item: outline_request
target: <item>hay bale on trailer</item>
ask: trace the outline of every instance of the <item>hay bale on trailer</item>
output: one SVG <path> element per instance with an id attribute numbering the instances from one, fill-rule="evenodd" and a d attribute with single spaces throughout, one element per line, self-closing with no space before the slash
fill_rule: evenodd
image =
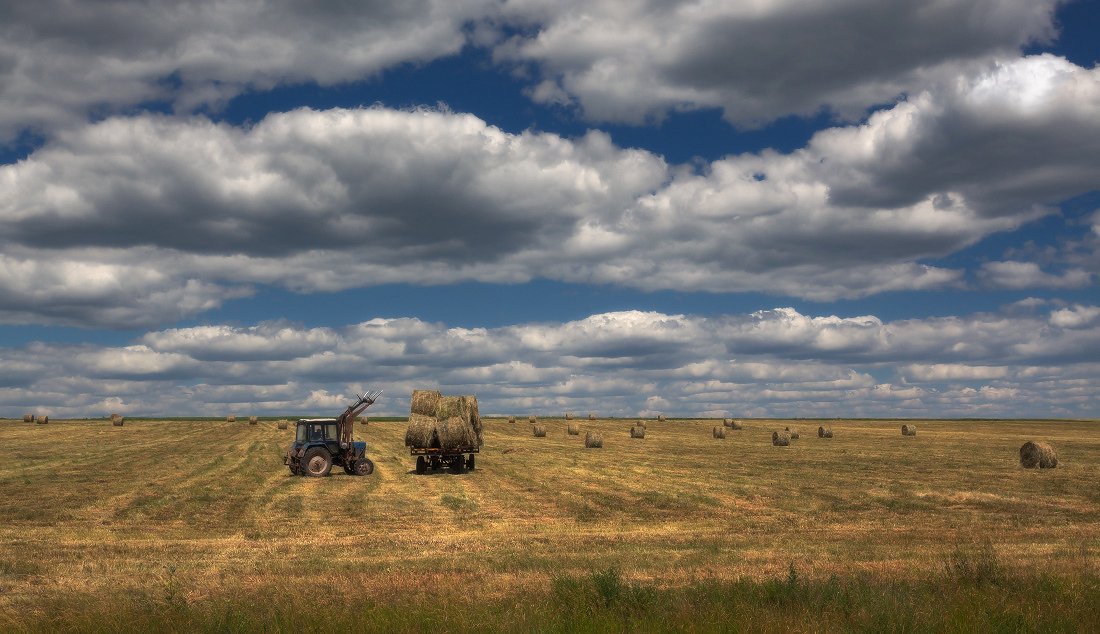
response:
<path id="1" fill-rule="evenodd" d="M 1019 453 L 1021 465 L 1026 468 L 1038 468 L 1042 469 L 1051 468 L 1056 468 L 1058 464 L 1058 460 L 1057 455 L 1054 449 L 1049 443 L 1041 441 L 1029 441 L 1021 446 Z"/>
<path id="2" fill-rule="evenodd" d="M 818 438 L 832 438 L 833 434 L 832 430 L 827 428 L 823 426 L 819 426 L 818 433 Z"/>
<path id="3" fill-rule="evenodd" d="M 725 427 L 721 426 L 715 426 L 712 432 L 714 439 L 724 439 L 726 436 L 725 431 Z"/>
<path id="4" fill-rule="evenodd" d="M 639 426 L 635 425 L 630 428 L 630 437 L 644 439 L 646 431 L 646 428 L 643 426 Z"/>
<path id="5" fill-rule="evenodd" d="M 789 446 L 791 438 L 789 433 L 785 431 L 783 432 L 773 431 L 772 438 L 772 442 L 773 446 Z"/>
<path id="6" fill-rule="evenodd" d="M 587 432 L 585 439 L 585 448 L 602 448 L 603 442 L 602 435 L 591 432 Z"/>
<path id="7" fill-rule="evenodd" d="M 236 422 L 236 416 L 234 415 L 228 415 L 226 418 L 226 422 Z"/>
<path id="8" fill-rule="evenodd" d="M 258 423 L 258 417 L 254 416 L 249 416 L 248 421 L 250 426 L 251 425 L 257 425 Z"/>
<path id="9" fill-rule="evenodd" d="M 288 429 L 289 421 L 284 419 L 285 420 L 282 420 L 278 421 L 278 429 L 283 430 L 284 430 Z"/>
<path id="10" fill-rule="evenodd" d="M 27 423 L 31 423 L 35 422 L 35 415 L 32 413 L 25 413 L 23 416 L 23 422 Z"/>
<path id="11" fill-rule="evenodd" d="M 424 390 L 414 390 L 412 394 L 410 410 L 412 414 L 435 417 L 439 408 L 439 404 L 442 397 L 440 391 Z"/>
<path id="12" fill-rule="evenodd" d="M 422 396 L 418 399 L 415 391 L 413 400 L 422 410 L 428 403 L 436 403 L 436 411 L 430 415 L 413 412 L 409 415 L 405 441 L 406 446 L 416 448 L 435 448 L 448 450 L 482 446 L 482 422 L 480 418 L 476 397 L 472 396 Z"/>
<path id="13" fill-rule="evenodd" d="M 532 426 L 533 437 L 546 437 L 546 430 L 542 425 L 536 424 Z"/>
<path id="14" fill-rule="evenodd" d="M 579 435 L 579 425 L 575 424 L 570 424 L 567 428 L 567 435 Z"/>
<path id="15" fill-rule="evenodd" d="M 915 425 L 909 424 L 902 424 L 901 431 L 903 436 L 915 436 L 917 433 L 917 429 Z"/>

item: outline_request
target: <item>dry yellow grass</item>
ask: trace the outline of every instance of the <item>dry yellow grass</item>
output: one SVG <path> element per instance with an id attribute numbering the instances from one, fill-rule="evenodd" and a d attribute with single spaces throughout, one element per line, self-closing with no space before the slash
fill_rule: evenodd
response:
<path id="1" fill-rule="evenodd" d="M 301 589 L 324 579 L 382 594 L 427 592 L 440 584 L 459 588 L 476 577 L 479 596 L 500 598 L 545 585 L 552 575 L 618 567 L 628 579 L 671 586 L 702 578 L 776 578 L 793 563 L 804 577 L 861 574 L 890 579 L 935 574 L 954 547 L 989 540 L 1008 569 L 1069 570 L 1088 552 L 1100 552 L 1100 425 L 1095 422 L 921 422 L 921 436 L 902 438 L 893 422 L 832 421 L 836 436 L 831 442 L 804 441 L 777 452 L 767 440 L 781 421 L 760 421 L 721 444 L 706 434 L 715 420 L 677 420 L 660 426 L 660 449 L 628 439 L 620 421 L 592 420 L 585 427 L 605 436 L 604 451 L 592 451 L 562 432 L 535 439 L 527 427 L 506 424 L 507 419 L 485 419 L 485 445 L 474 472 L 416 476 L 404 442 L 405 424 L 384 422 L 356 428 L 377 468 L 370 477 L 293 478 L 280 461 L 293 432 L 266 420 L 253 427 L 214 422 L 162 422 L 128 419 L 125 427 L 55 420 L 45 427 L 0 421 L 0 438 L 12 455 L 0 464 L 0 615 L 12 620 L 42 597 L 154 590 L 164 585 L 167 573 L 187 601 L 233 593 L 241 588 Z M 1020 443 L 1038 436 L 1057 445 L 1061 461 L 1054 470 L 1029 470 L 1018 465 Z M 552 418 L 545 423 L 557 430 L 565 421 Z"/>

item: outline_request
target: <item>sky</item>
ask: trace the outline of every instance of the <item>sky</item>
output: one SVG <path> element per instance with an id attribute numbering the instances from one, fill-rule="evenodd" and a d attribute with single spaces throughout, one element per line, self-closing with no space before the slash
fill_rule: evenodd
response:
<path id="1" fill-rule="evenodd" d="M 35 412 L 56 417 L 337 414 L 357 392 L 386 390 L 371 413 L 402 415 L 414 388 L 478 395 L 483 414 L 595 413 L 606 416 L 1094 418 L 1100 415 L 1100 6 L 1096 0 L 766 0 L 744 1 L 500 0 L 136 2 L 0 1 L 0 417 Z"/>

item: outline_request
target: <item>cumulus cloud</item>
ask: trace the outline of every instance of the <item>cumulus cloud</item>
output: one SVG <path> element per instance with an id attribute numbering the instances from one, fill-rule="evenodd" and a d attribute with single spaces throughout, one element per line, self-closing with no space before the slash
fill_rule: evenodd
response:
<path id="1" fill-rule="evenodd" d="M 1042 271 L 1038 263 L 1023 261 L 984 262 L 978 273 L 979 278 L 987 287 L 1012 289 L 1039 288 L 1078 288 L 1087 286 L 1092 282 L 1093 274 L 1082 269 L 1069 269 L 1058 275 Z"/>
<path id="2" fill-rule="evenodd" d="M 466 24 L 493 10 L 490 0 L 412 0 L 405 2 L 310 2 L 242 0 L 157 2 L 142 0 L 113 0 L 91 3 L 44 0 L 31 3 L 7 2 L 0 6 L 0 142 L 12 138 L 25 129 L 49 130 L 83 121 L 88 113 L 115 111 L 148 102 L 165 101 L 184 111 L 201 106 L 217 106 L 248 89 L 264 90 L 285 83 L 315 82 L 323 86 L 366 78 L 399 64 L 423 62 L 456 53 L 466 44 Z"/>
<path id="3" fill-rule="evenodd" d="M 351 395 L 369 386 L 387 390 L 378 412 L 400 414 L 408 410 L 407 395 L 419 386 L 480 395 L 485 413 L 592 411 L 621 416 L 646 415 L 661 411 L 679 414 L 814 416 L 955 416 L 976 415 L 1089 416 L 1100 406 L 1100 366 L 1090 352 L 1100 347 L 1100 307 L 1080 305 L 1043 314 L 977 314 L 964 317 L 885 321 L 873 316 L 804 315 L 788 307 L 713 317 L 632 311 L 598 314 L 566 323 L 532 323 L 490 328 L 458 328 L 411 318 L 375 319 L 340 328 L 307 328 L 285 323 L 266 323 L 253 326 L 199 326 L 150 332 L 128 346 L 36 344 L 20 349 L 0 349 L 0 372 L 15 371 L 24 379 L 0 389 L 0 410 L 15 415 L 28 407 L 65 415 L 100 415 L 111 409 L 145 414 L 316 413 L 338 410 Z"/>
<path id="4" fill-rule="evenodd" d="M 854 0 L 833 3 L 778 0 L 762 3 L 720 3 L 700 1 L 658 2 L 510 0 L 502 6 L 505 23 L 526 27 L 495 49 L 496 58 L 536 66 L 542 76 L 530 93 L 535 100 L 550 103 L 576 103 L 590 120 L 638 123 L 658 119 L 670 111 L 721 107 L 726 119 L 741 125 L 761 124 L 791 114 L 806 115 L 826 108 L 848 118 L 860 116 L 871 105 L 891 102 L 900 94 L 919 91 L 930 82 L 973 69 L 997 57 L 1014 57 L 1026 43 L 1047 41 L 1054 35 L 1053 16 L 1058 1 L 947 0 L 942 2 Z"/>

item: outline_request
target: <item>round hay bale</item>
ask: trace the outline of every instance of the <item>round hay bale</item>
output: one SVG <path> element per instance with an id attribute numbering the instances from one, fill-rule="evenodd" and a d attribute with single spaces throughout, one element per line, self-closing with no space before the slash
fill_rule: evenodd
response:
<path id="1" fill-rule="evenodd" d="M 49 420 L 49 416 L 41 416 L 37 418 L 37 424 L 48 424 Z"/>
<path id="2" fill-rule="evenodd" d="M 832 438 L 833 434 L 832 430 L 823 426 L 819 426 L 818 433 L 818 438 Z"/>
<path id="3" fill-rule="evenodd" d="M 642 420 L 638 420 L 632 425 L 640 427 L 644 429 L 646 428 L 646 422 Z"/>
<path id="4" fill-rule="evenodd" d="M 567 435 L 579 435 L 579 425 L 574 424 L 570 424 L 567 428 Z"/>
<path id="5" fill-rule="evenodd" d="M 573 420 L 574 418 L 574 414 L 572 413 L 567 412 L 565 415 L 565 419 L 568 420 Z"/>
<path id="6" fill-rule="evenodd" d="M 596 420 L 596 414 L 591 412 L 588 415 L 588 419 L 591 420 Z"/>
<path id="7" fill-rule="evenodd" d="M 257 425 L 258 423 L 258 418 L 255 416 L 249 416 L 248 421 L 250 425 Z"/>
<path id="8" fill-rule="evenodd" d="M 729 424 L 730 429 L 735 430 L 742 430 L 743 426 L 742 421 L 738 420 L 732 420 L 730 426 Z"/>
<path id="9" fill-rule="evenodd" d="M 123 427 L 124 423 L 124 417 L 120 414 L 111 414 L 110 420 L 111 420 L 113 426 Z"/>
<path id="10" fill-rule="evenodd" d="M 27 413 L 23 415 L 23 422 L 27 423 L 31 423 L 35 422 L 35 415 L 32 413 Z"/>
<path id="11" fill-rule="evenodd" d="M 585 439 L 585 448 L 602 448 L 603 444 L 602 435 L 587 431 Z"/>
<path id="12" fill-rule="evenodd" d="M 915 425 L 909 424 L 902 424 L 901 431 L 903 436 L 915 436 L 917 433 L 917 429 Z"/>
<path id="13" fill-rule="evenodd" d="M 277 425 L 279 430 L 284 430 L 288 429 L 288 427 L 289 421 L 285 420 L 280 420 Z"/>
<path id="14" fill-rule="evenodd" d="M 773 431 L 772 438 L 772 442 L 773 446 L 789 446 L 791 438 L 789 433 L 785 431 L 783 432 Z"/>
<path id="15" fill-rule="evenodd" d="M 228 415 L 226 418 L 226 422 L 236 422 L 236 416 L 234 415 Z"/>
<path id="16" fill-rule="evenodd" d="M 666 420 L 666 416 L 662 414 L 659 414 L 657 417 L 657 421 L 658 421 L 662 422 Z"/>
<path id="17" fill-rule="evenodd" d="M 724 439 L 726 436 L 725 431 L 725 427 L 721 426 L 715 426 L 712 431 L 714 439 Z"/>
<path id="18" fill-rule="evenodd" d="M 785 427 L 784 431 L 789 432 L 790 432 L 790 427 L 788 426 L 786 427 Z"/>
<path id="19" fill-rule="evenodd" d="M 1044 469 L 1057 467 L 1058 463 L 1058 459 L 1055 450 L 1049 443 L 1041 441 L 1029 441 L 1022 445 L 1019 452 L 1021 465 L 1026 468 L 1036 468 Z"/>
<path id="20" fill-rule="evenodd" d="M 532 429 L 534 437 L 546 437 L 546 432 L 545 428 L 541 425 L 535 424 Z"/>
<path id="21" fill-rule="evenodd" d="M 795 440 L 800 438 L 800 436 L 799 432 L 795 431 L 790 431 L 789 434 L 791 440 Z"/>
<path id="22" fill-rule="evenodd" d="M 440 403 L 442 396 L 439 391 L 427 390 L 414 390 L 411 397 L 411 402 L 410 413 L 415 414 L 434 417 L 437 416 Z"/>
<path id="23" fill-rule="evenodd" d="M 528 417 L 529 423 L 533 424 L 537 423 L 537 418 L 535 415 L 531 415 Z"/>
<path id="24" fill-rule="evenodd" d="M 513 423 L 513 425 L 516 421 L 516 417 L 514 416 L 509 416 L 508 421 L 509 423 Z"/>
<path id="25" fill-rule="evenodd" d="M 632 426 L 630 430 L 630 437 L 635 438 L 644 439 L 646 431 L 645 426 Z"/>

